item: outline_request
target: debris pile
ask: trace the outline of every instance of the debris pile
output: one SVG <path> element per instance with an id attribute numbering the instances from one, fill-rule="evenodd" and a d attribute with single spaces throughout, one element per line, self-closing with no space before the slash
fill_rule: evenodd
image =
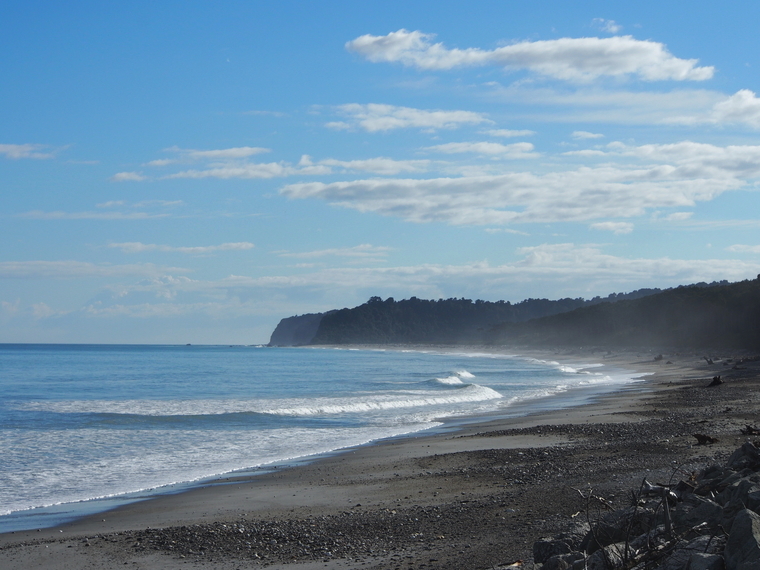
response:
<path id="1" fill-rule="evenodd" d="M 631 492 L 631 506 L 595 517 L 591 507 L 599 504 L 592 492 L 585 493 L 587 521 L 563 534 L 537 541 L 533 547 L 535 570 L 760 570 L 760 450 L 748 441 L 732 454 L 725 466 L 712 465 L 675 485 L 651 484 L 645 480 L 637 492 Z"/>

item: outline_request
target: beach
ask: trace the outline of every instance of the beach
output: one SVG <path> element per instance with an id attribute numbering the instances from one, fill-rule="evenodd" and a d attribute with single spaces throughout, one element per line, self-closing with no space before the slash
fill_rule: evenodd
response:
<path id="1" fill-rule="evenodd" d="M 603 358 L 605 363 L 645 374 L 644 379 L 582 406 L 534 413 L 529 416 L 452 422 L 447 429 L 391 439 L 343 451 L 315 461 L 254 476 L 226 477 L 200 488 L 139 502 L 55 528 L 0 534 L 0 567 L 5 568 L 256 568 L 474 568 L 492 568 L 522 560 L 529 564 L 533 541 L 574 524 L 583 506 L 579 490 L 592 490 L 617 508 L 625 506 L 631 491 L 644 479 L 664 484 L 726 457 L 747 438 L 739 430 L 759 423 L 760 380 L 756 361 L 738 362 L 749 354 L 710 354 L 712 365 L 699 353 L 665 353 L 660 360 L 651 352 L 608 354 L 577 351 L 551 355 L 557 360 Z M 697 445 L 695 432 L 719 439 L 714 445 Z M 720 386 L 706 387 L 717 374 L 725 381 Z"/>

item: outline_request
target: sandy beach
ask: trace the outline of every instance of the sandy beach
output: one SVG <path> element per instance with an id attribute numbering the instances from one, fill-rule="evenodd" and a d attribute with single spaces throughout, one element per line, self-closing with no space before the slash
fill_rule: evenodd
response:
<path id="1" fill-rule="evenodd" d="M 572 525 L 583 506 L 578 490 L 591 489 L 617 507 L 625 505 L 629 492 L 645 477 L 653 482 L 668 482 L 726 457 L 745 440 L 740 429 L 760 423 L 760 368 L 756 361 L 738 362 L 752 354 L 710 354 L 712 365 L 702 358 L 706 353 L 665 353 L 659 361 L 650 352 L 610 354 L 577 351 L 552 354 L 555 361 L 597 361 L 646 374 L 645 379 L 587 405 L 511 418 L 452 424 L 448 430 L 393 439 L 346 451 L 299 466 L 277 469 L 259 476 L 225 478 L 206 486 L 129 505 L 60 527 L 0 535 L 0 568 L 50 569 L 79 568 L 268 568 L 486 569 L 521 561 L 530 562 L 533 541 Z M 719 439 L 714 445 L 698 445 L 695 432 Z M 707 388 L 714 375 L 722 375 L 723 385 Z"/>

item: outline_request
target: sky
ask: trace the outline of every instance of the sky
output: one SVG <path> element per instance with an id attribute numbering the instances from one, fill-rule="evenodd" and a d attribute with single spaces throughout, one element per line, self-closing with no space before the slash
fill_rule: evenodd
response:
<path id="1" fill-rule="evenodd" d="M 760 34 L 760 3 L 739 0 L 716 7 L 715 2 L 410 1 L 62 2 L 4 0 L 0 12 L 0 342 L 264 344 L 281 317 L 359 305 L 372 296 L 501 300 L 601 296 L 643 288 L 754 278 L 760 273 Z"/>

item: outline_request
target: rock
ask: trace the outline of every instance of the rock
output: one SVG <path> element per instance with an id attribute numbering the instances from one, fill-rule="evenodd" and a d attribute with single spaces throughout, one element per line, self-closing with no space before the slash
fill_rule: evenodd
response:
<path id="1" fill-rule="evenodd" d="M 587 570 L 614 570 L 623 566 L 625 550 L 626 546 L 624 542 L 604 546 L 605 547 L 598 550 L 588 557 L 585 562 Z M 575 566 L 572 567 L 575 570 Z"/>
<path id="2" fill-rule="evenodd" d="M 589 531 L 590 529 L 589 523 L 575 523 L 570 529 L 557 535 L 554 539 L 561 540 L 566 543 L 575 551 L 580 550 L 579 546 Z"/>
<path id="3" fill-rule="evenodd" d="M 618 542 L 624 541 L 648 532 L 653 526 L 655 515 L 653 509 L 645 508 L 628 507 L 605 515 L 592 529 L 586 536 L 580 546 L 580 550 L 592 554 L 600 548 Z"/>
<path id="4" fill-rule="evenodd" d="M 747 503 L 749 493 L 760 491 L 760 477 L 756 474 L 746 477 L 746 476 L 734 481 L 729 485 L 718 495 L 717 500 L 722 504 L 726 504 L 733 500 L 738 500 L 745 504 Z"/>
<path id="5" fill-rule="evenodd" d="M 581 553 L 576 551 L 568 554 L 556 555 L 549 558 L 543 565 L 542 570 L 568 570 L 577 561 L 583 561 L 586 557 Z"/>
<path id="6" fill-rule="evenodd" d="M 714 550 L 718 544 L 711 536 L 700 536 L 682 547 L 675 549 L 670 555 L 665 562 L 658 567 L 658 570 L 682 570 L 686 565 L 694 554 L 715 554 L 710 547 L 712 545 Z"/>
<path id="7" fill-rule="evenodd" d="M 746 442 L 732 454 L 727 463 L 727 467 L 736 470 L 747 468 L 757 469 L 760 465 L 760 452 L 751 442 Z"/>
<path id="8" fill-rule="evenodd" d="M 721 518 L 721 526 L 725 531 L 726 533 L 730 533 L 735 519 L 739 512 L 740 512 L 746 508 L 744 504 L 738 499 L 733 499 L 724 505 Z"/>
<path id="9" fill-rule="evenodd" d="M 572 550 L 571 546 L 561 540 L 556 540 L 549 538 L 545 538 L 535 542 L 533 546 L 533 558 L 535 563 L 543 564 L 545 562 L 556 555 L 569 554 Z"/>
<path id="10" fill-rule="evenodd" d="M 692 495 L 677 506 L 672 515 L 672 519 L 675 530 L 680 533 L 697 526 L 703 522 L 707 522 L 707 528 L 714 529 L 720 525 L 723 514 L 723 510 L 720 505 L 711 500 L 694 495 Z"/>
<path id="11" fill-rule="evenodd" d="M 697 553 L 691 555 L 688 561 L 688 566 L 689 570 L 724 570 L 725 564 L 723 556 L 716 554 Z"/>
<path id="12" fill-rule="evenodd" d="M 557 556 L 554 556 L 549 559 L 542 565 L 541 570 L 568 570 L 571 566 L 569 563 Z"/>
<path id="13" fill-rule="evenodd" d="M 760 491 L 753 491 L 748 493 L 746 505 L 748 509 L 752 510 L 756 513 L 760 514 Z"/>
<path id="14" fill-rule="evenodd" d="M 743 509 L 735 517 L 725 549 L 724 556 L 727 570 L 760 570 L 760 516 L 747 509 Z"/>

